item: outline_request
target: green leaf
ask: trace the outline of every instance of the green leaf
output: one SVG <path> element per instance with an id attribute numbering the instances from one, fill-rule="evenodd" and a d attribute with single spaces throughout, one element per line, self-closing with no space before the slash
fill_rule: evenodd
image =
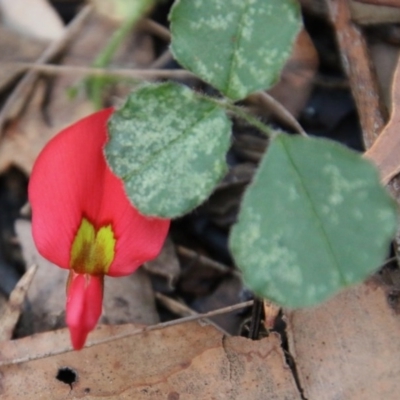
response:
<path id="1" fill-rule="evenodd" d="M 170 15 L 172 39 L 171 49 L 174 56 L 179 63 L 219 90 L 228 97 L 234 100 L 240 100 L 255 91 L 271 87 L 278 79 L 281 70 L 291 51 L 292 45 L 301 25 L 298 1 L 292 0 L 206 0 L 178 0 L 173 7 Z"/>
<path id="2" fill-rule="evenodd" d="M 230 245 L 233 256 L 244 275 L 245 282 L 258 295 L 271 299 L 285 306 L 294 307 L 310 306 L 322 301 L 346 286 L 363 280 L 381 264 L 388 250 L 390 240 L 395 234 L 397 219 L 395 203 L 380 184 L 376 168 L 356 153 L 336 143 L 323 139 L 305 138 L 280 134 L 273 141 L 244 197 L 238 221 L 231 232 Z"/>
<path id="3" fill-rule="evenodd" d="M 216 184 L 226 173 L 226 153 L 230 144 L 231 123 L 223 110 L 213 102 L 199 97 L 196 93 L 186 87 L 171 83 L 145 85 L 131 94 L 122 108 L 115 112 L 109 122 L 109 131 L 110 139 L 105 150 L 107 160 L 114 173 L 122 178 L 128 196 L 134 205 L 144 214 L 172 218 L 186 213 L 204 201 L 210 194 Z"/>

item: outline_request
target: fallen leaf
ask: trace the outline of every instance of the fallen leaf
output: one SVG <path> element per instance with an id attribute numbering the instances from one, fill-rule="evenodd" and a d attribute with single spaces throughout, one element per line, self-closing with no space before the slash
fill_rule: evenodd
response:
<path id="1" fill-rule="evenodd" d="M 24 220 L 18 220 L 15 225 L 15 229 L 22 248 L 23 255 L 27 265 L 35 264 L 38 265 L 38 269 L 27 293 L 27 300 L 24 311 L 22 315 L 17 334 L 19 337 L 66 326 L 64 320 L 65 298 L 65 286 L 68 275 L 68 271 L 57 267 L 42 257 L 37 251 L 33 241 L 31 230 L 31 222 Z"/>
<path id="2" fill-rule="evenodd" d="M 106 322 L 109 324 L 121 324 L 131 322 L 149 325 L 159 322 L 159 319 L 155 303 L 155 298 L 148 273 L 142 269 L 140 269 L 130 276 L 115 278 L 105 276 L 105 284 L 103 304 L 103 314 L 101 322 Z"/>
<path id="3" fill-rule="evenodd" d="M 180 266 L 179 261 L 176 254 L 174 244 L 170 238 L 168 237 L 163 247 L 161 252 L 157 258 L 144 264 L 144 269 L 150 273 L 164 278 L 167 280 L 169 290 L 174 290 L 176 282 L 180 274 Z"/>
<path id="4" fill-rule="evenodd" d="M 376 24 L 393 23 L 400 22 L 400 12 L 399 3 L 392 2 L 392 4 L 388 4 L 388 1 L 382 1 L 376 0 L 372 1 L 358 0 L 353 0 L 349 2 L 351 11 L 352 17 L 358 24 L 367 25 L 372 24 Z"/>
<path id="5" fill-rule="evenodd" d="M 365 154 L 365 156 L 375 163 L 379 170 L 381 178 L 383 183 L 386 184 L 396 175 L 400 172 L 400 160 L 399 156 L 400 150 L 400 136 L 398 132 L 400 125 L 400 60 L 399 60 L 394 74 L 392 90 L 392 113 L 389 121 L 371 147 Z"/>
<path id="6" fill-rule="evenodd" d="M 226 276 L 211 294 L 196 299 L 191 305 L 197 312 L 202 313 L 239 303 L 242 300 L 241 297 L 243 286 L 241 279 L 237 276 Z M 234 311 L 235 312 L 227 313 L 210 318 L 210 320 L 230 334 L 235 335 L 239 334 L 238 328 L 243 320 L 242 312 Z"/>
<path id="7" fill-rule="evenodd" d="M 64 26 L 62 20 L 50 4 L 45 0 L 29 0 L 28 2 L 24 0 L 0 0 L 0 7 L 3 23 L 12 29 L 27 36 L 34 37 L 45 41 L 55 40 L 61 37 L 64 31 Z"/>
<path id="8" fill-rule="evenodd" d="M 371 59 L 374 64 L 375 69 L 380 88 L 381 95 L 384 100 L 387 109 L 391 112 L 392 106 L 393 106 L 391 97 L 392 93 L 393 77 L 399 57 L 399 47 L 378 39 L 374 39 L 374 42 L 369 45 Z"/>
<path id="9" fill-rule="evenodd" d="M 282 104 L 294 117 L 298 117 L 299 114 L 304 108 L 314 85 L 314 78 L 319 65 L 318 55 L 314 45 L 308 33 L 304 29 L 300 31 L 294 44 L 291 56 L 283 68 L 279 82 L 269 91 L 269 94 Z M 292 126 L 290 122 L 287 122 L 288 126 Z"/>
<path id="10" fill-rule="evenodd" d="M 289 350 L 294 358 L 301 386 L 304 392 L 304 397 L 310 400 L 330 400 L 335 399 L 358 400 L 396 399 L 400 390 L 400 382 L 398 378 L 400 371 L 399 357 L 400 353 L 400 343 L 397 339 L 400 328 L 400 317 L 389 305 L 385 290 L 371 281 L 342 291 L 334 298 L 319 306 L 309 309 L 298 310 L 288 313 L 288 326 Z"/>
<path id="11" fill-rule="evenodd" d="M 9 340 L 11 339 L 16 325 L 20 317 L 23 307 L 27 292 L 37 270 L 37 265 L 32 265 L 19 281 L 16 286 L 11 293 L 8 301 L 5 307 L 5 309 L 0 315 L 0 341 Z"/>
<path id="12" fill-rule="evenodd" d="M 206 203 L 202 205 L 201 209 L 205 211 L 213 223 L 220 227 L 227 228 L 235 222 L 236 220 L 243 192 L 251 180 L 256 169 L 255 165 L 251 163 L 241 163 L 234 166 L 230 167 L 229 171 L 222 182 L 218 185 Z"/>
<path id="13" fill-rule="evenodd" d="M 69 94 L 70 89 L 83 81 L 81 76 L 77 78 L 72 74 L 58 76 L 47 82 L 43 80 L 39 81 L 33 95 L 22 116 L 11 121 L 6 128 L 1 138 L 0 153 L 0 173 L 13 164 L 29 174 L 37 156 L 46 143 L 57 133 L 62 129 L 76 121 L 94 112 L 94 107 L 81 89 L 73 99 Z M 89 66 L 104 47 L 105 43 L 117 28 L 115 24 L 95 14 L 87 18 L 83 28 L 79 33 L 79 40 L 74 40 L 63 55 L 63 63 L 70 66 L 77 65 Z M 120 47 L 113 61 L 112 65 L 141 67 L 152 61 L 154 55 L 149 49 L 149 35 L 140 34 L 128 38 Z M 113 101 L 117 97 L 122 98 L 132 87 L 125 81 L 125 85 L 113 86 Z"/>
<path id="14" fill-rule="evenodd" d="M 8 87 L 18 76 L 24 70 L 21 68 L 17 68 L 13 65 L 7 65 L 8 62 L 20 61 L 29 62 L 35 61 L 44 49 L 45 45 L 38 41 L 24 36 L 4 27 L 5 26 L 0 25 L 0 46 L 1 62 L 6 64 L 3 64 L 0 69 L 0 91 L 1 91 Z"/>
<path id="15" fill-rule="evenodd" d="M 64 346 L 69 339 L 67 330 L 41 334 L 12 342 L 0 342 L 0 361 L 9 360 L 27 355 L 50 354 L 47 358 L 0 367 L 1 379 L 0 384 L 2 400 L 17 399 L 48 398 L 49 392 L 54 399 L 68 398 L 109 399 L 166 399 L 170 400 L 185 399 L 219 399 L 223 400 L 236 399 L 268 399 L 291 400 L 301 399 L 290 370 L 286 364 L 279 337 L 275 334 L 257 342 L 239 337 L 224 338 L 222 334 L 210 326 L 201 327 L 198 323 L 187 323 L 135 336 L 56 356 L 51 356 L 51 350 Z M 94 332 L 93 337 L 99 338 L 134 329 L 132 326 L 110 327 L 103 326 Z M 70 386 L 56 378 L 62 370 L 69 371 L 69 376 L 74 378 Z"/>

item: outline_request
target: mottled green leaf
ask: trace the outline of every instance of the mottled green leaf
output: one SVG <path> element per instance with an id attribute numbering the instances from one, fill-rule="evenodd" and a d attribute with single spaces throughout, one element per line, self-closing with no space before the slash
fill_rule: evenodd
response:
<path id="1" fill-rule="evenodd" d="M 171 49 L 174 56 L 181 65 L 218 89 L 225 95 L 235 101 L 244 98 L 250 93 L 270 87 L 276 82 L 283 66 L 290 54 L 292 45 L 301 25 L 301 19 L 297 0 L 178 0 L 173 7 L 170 15 L 172 39 Z"/>
<path id="2" fill-rule="evenodd" d="M 115 174 L 122 178 L 128 196 L 134 205 L 145 214 L 171 218 L 184 214 L 203 202 L 226 172 L 226 153 L 230 144 L 231 123 L 223 110 L 213 102 L 199 97 L 196 93 L 186 87 L 171 83 L 145 85 L 130 95 L 123 107 L 114 113 L 109 123 L 109 133 L 110 139 L 105 149 L 107 161 Z"/>
<path id="3" fill-rule="evenodd" d="M 378 267 L 387 253 L 389 243 L 395 232 L 397 219 L 395 203 L 380 184 L 376 168 L 356 153 L 336 143 L 323 139 L 305 138 L 280 134 L 272 142 L 251 185 L 245 194 L 238 222 L 234 227 L 230 239 L 230 247 L 237 264 L 243 272 L 245 281 L 255 293 L 289 307 L 309 306 L 324 300 L 343 287 L 361 281 Z"/>

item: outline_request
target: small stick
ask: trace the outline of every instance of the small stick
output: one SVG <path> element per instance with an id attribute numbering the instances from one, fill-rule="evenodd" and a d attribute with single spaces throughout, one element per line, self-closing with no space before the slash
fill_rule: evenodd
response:
<path id="1" fill-rule="evenodd" d="M 0 140 L 2 136 L 5 124 L 12 114 L 13 117 L 19 113 L 22 107 L 22 101 L 25 102 L 26 97 L 33 85 L 38 75 L 36 71 L 31 70 L 21 79 L 10 96 L 9 96 L 0 112 Z M 74 35 L 78 33 L 84 22 L 90 14 L 92 10 L 92 6 L 86 5 L 68 26 L 64 34 L 60 39 L 55 41 L 50 44 L 36 61 L 36 64 L 44 64 L 57 55 Z"/>
<path id="2" fill-rule="evenodd" d="M 376 75 L 369 56 L 366 42 L 361 30 L 352 22 L 351 17 L 348 0 L 325 0 L 328 8 L 330 18 L 335 29 L 341 57 L 344 70 L 348 76 L 352 93 L 354 97 L 360 119 L 365 147 L 368 149 L 376 139 L 384 126 L 387 119 L 387 111 L 383 103 L 379 92 Z"/>
<path id="3" fill-rule="evenodd" d="M 262 317 L 263 302 L 260 298 L 255 298 L 254 301 L 252 311 L 251 321 L 250 325 L 248 338 L 252 340 L 257 340 L 259 337 L 261 321 Z"/>
<path id="4" fill-rule="evenodd" d="M 38 266 L 33 264 L 25 273 L 12 291 L 10 295 L 9 300 L 6 306 L 4 314 L 0 317 L 0 341 L 10 340 L 17 323 L 20 317 L 23 306 L 31 283 L 36 273 Z"/>
<path id="5" fill-rule="evenodd" d="M 137 27 L 146 31 L 158 37 L 167 42 L 170 42 L 171 38 L 171 35 L 169 30 L 162 25 L 150 19 L 146 18 L 144 18 L 138 23 Z"/>
<path id="6" fill-rule="evenodd" d="M 76 75 L 76 74 L 96 76 L 111 76 L 138 79 L 180 79 L 197 78 L 191 72 L 184 70 L 145 69 L 113 69 L 63 65 L 26 63 L 21 62 L 9 63 L 0 63 L 0 65 L 15 66 L 15 68 L 24 68 L 29 69 L 33 72 L 41 72 L 54 75 L 61 74 L 71 74 Z"/>
<path id="7" fill-rule="evenodd" d="M 190 315 L 200 315 L 195 311 L 191 309 L 191 308 L 184 304 L 157 291 L 155 294 L 156 299 L 160 301 L 162 304 L 164 306 L 172 312 L 183 317 Z M 205 317 L 204 321 L 208 324 L 213 326 L 222 333 L 226 336 L 231 336 L 230 334 L 217 324 L 211 320 Z"/>
<path id="8" fill-rule="evenodd" d="M 308 136 L 307 134 L 299 123 L 290 112 L 281 103 L 265 92 L 257 92 L 247 97 L 247 101 L 254 103 L 258 103 L 262 105 L 267 109 L 271 111 L 274 115 L 289 125 L 295 130 L 302 135 L 306 137 Z"/>
<path id="9" fill-rule="evenodd" d="M 248 307 L 253 305 L 253 300 L 251 300 L 205 313 L 189 316 L 175 320 L 165 322 L 132 330 L 131 332 L 126 332 L 109 337 L 101 339 L 90 341 L 86 344 L 85 348 L 91 347 L 130 337 L 152 331 L 163 329 L 185 323 L 203 319 L 210 317 L 227 313 L 244 308 Z M 12 359 L 0 359 L 0 366 L 13 365 L 62 354 L 73 351 L 72 347 L 69 345 L 63 348 L 59 348 L 53 351 L 31 356 L 28 355 L 23 357 Z"/>

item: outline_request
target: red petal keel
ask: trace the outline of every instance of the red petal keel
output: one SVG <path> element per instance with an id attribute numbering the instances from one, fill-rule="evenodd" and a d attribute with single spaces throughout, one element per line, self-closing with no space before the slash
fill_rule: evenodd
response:
<path id="1" fill-rule="evenodd" d="M 78 274 L 71 270 L 68 283 L 67 291 L 66 321 L 69 328 L 72 343 L 75 350 L 79 350 L 84 346 L 88 333 L 94 329 L 102 312 L 103 284 L 104 277 L 100 276 L 85 274 Z"/>

